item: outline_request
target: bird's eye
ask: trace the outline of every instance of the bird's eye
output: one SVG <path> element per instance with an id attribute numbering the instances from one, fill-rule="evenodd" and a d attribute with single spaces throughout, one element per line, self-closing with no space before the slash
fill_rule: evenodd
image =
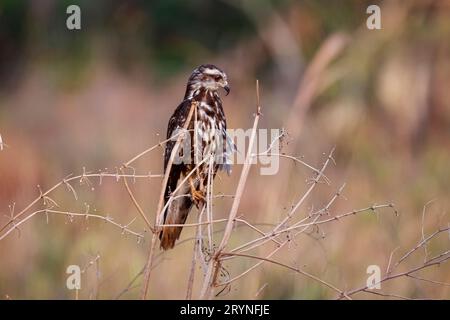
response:
<path id="1" fill-rule="evenodd" d="M 221 76 L 219 75 L 215 75 L 217 76 L 214 76 L 215 81 L 219 81 L 221 78 Z"/>

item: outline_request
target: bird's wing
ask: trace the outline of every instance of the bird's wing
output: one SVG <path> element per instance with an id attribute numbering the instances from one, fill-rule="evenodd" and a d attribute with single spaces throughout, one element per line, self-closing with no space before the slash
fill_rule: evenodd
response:
<path id="1" fill-rule="evenodd" d="M 167 142 L 165 150 L 164 161 L 164 171 L 166 169 L 172 150 L 175 145 L 177 138 L 173 136 L 177 134 L 177 129 L 179 130 L 183 128 L 189 113 L 191 104 L 191 99 L 186 99 L 178 106 L 169 120 L 167 131 L 167 139 L 174 137 L 174 138 Z"/>
<path id="2" fill-rule="evenodd" d="M 174 113 L 171 117 L 168 124 L 167 133 L 167 139 L 173 138 L 166 143 L 165 151 L 164 156 L 164 172 L 166 172 L 167 166 L 173 149 L 176 143 L 177 138 L 173 136 L 177 135 L 177 131 L 184 127 L 186 120 L 190 110 L 191 102 L 190 100 L 184 100 L 176 109 Z M 165 197 L 167 201 L 171 191 L 172 192 L 176 189 L 177 183 L 180 177 L 182 167 L 182 164 L 172 164 L 171 170 L 165 192 Z"/>
<path id="3" fill-rule="evenodd" d="M 184 224 L 188 214 L 192 206 L 192 200 L 188 195 L 190 190 L 189 186 L 186 182 L 174 196 L 174 197 L 164 214 L 164 224 Z M 190 110 L 191 100 L 184 100 L 176 109 L 169 121 L 167 132 L 167 140 L 177 134 L 178 130 L 184 127 L 186 121 Z M 184 168 L 185 164 L 181 163 L 182 164 L 172 164 L 168 178 L 167 185 L 165 191 L 165 205 L 169 199 L 171 195 L 176 189 Z M 179 237 L 182 227 L 165 227 L 160 234 L 161 247 L 166 250 L 172 248 L 175 242 Z M 164 156 L 164 172 L 166 172 L 169 160 L 173 149 L 176 143 L 177 137 L 167 141 Z"/>

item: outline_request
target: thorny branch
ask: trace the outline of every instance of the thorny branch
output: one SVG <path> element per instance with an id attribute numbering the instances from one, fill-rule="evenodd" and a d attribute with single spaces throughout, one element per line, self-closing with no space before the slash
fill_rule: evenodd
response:
<path id="1" fill-rule="evenodd" d="M 82 175 L 73 176 L 69 175 L 56 184 L 45 192 L 44 193 L 38 185 L 39 192 L 39 196 L 23 209 L 16 214 L 11 215 L 7 223 L 0 228 L 0 240 L 4 238 L 6 235 L 11 233 L 10 229 L 15 229 L 19 223 L 22 224 L 22 220 L 28 221 L 26 214 L 30 215 L 29 210 L 41 201 L 43 202 L 44 207 L 49 208 L 58 207 L 57 203 L 50 197 L 51 193 L 62 186 L 66 186 L 68 190 L 73 194 L 75 200 L 78 200 L 78 196 L 71 182 L 78 181 L 82 184 L 84 183 L 92 184 L 88 178 L 98 178 L 99 182 L 97 182 L 101 185 L 103 178 L 115 178 L 117 181 L 121 178 L 145 179 L 158 178 L 163 176 L 159 174 L 124 174 L 103 172 L 97 173 L 86 173 L 84 169 Z"/>

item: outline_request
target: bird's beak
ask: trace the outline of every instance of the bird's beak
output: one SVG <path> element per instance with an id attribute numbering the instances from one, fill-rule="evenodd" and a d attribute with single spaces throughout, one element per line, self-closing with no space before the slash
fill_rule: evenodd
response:
<path id="1" fill-rule="evenodd" d="M 226 85 L 223 87 L 226 92 L 226 94 L 227 96 L 230 92 L 230 87 L 227 85 Z"/>

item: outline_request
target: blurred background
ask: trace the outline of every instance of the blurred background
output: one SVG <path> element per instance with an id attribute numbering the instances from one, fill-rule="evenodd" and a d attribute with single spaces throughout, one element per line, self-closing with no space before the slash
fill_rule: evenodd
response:
<path id="1" fill-rule="evenodd" d="M 182 1 L 166 0 L 144 1 L 26 1 L 0 0 L 0 134 L 4 144 L 0 156 L 0 225 L 7 224 L 13 202 L 16 214 L 39 195 L 38 184 L 44 192 L 69 174 L 107 170 L 115 173 L 116 167 L 165 137 L 168 119 L 184 95 L 186 79 L 198 64 L 214 63 L 227 72 L 232 91 L 223 101 L 229 128 L 251 128 L 255 109 L 255 79 L 260 79 L 263 113 L 260 128 L 285 128 L 289 134 L 282 150 L 319 168 L 334 145 L 336 162 L 326 173 L 332 185 L 320 185 L 298 214 L 302 217 L 313 209 L 323 207 L 342 184 L 347 183 L 343 195 L 330 209 L 332 215 L 377 204 L 394 202 L 399 213 L 398 218 L 389 209 L 350 217 L 300 236 L 273 258 L 295 265 L 345 290 L 366 284 L 368 265 L 379 265 L 384 272 L 393 249 L 395 260 L 421 240 L 423 205 L 433 200 L 427 207 L 423 226 L 426 234 L 449 224 L 450 192 L 450 1 L 370 1 L 264 0 Z M 70 223 L 65 217 L 37 214 L 0 242 L 0 299 L 74 299 L 74 293 L 66 288 L 66 267 L 75 264 L 84 269 L 80 299 L 114 299 L 144 266 L 150 235 L 142 242 L 101 221 L 77 219 Z M 238 213 L 253 223 L 278 223 L 308 187 L 305 181 L 313 176 L 310 170 L 282 158 L 278 175 L 261 176 L 257 165 L 251 171 Z M 335 293 L 313 281 L 275 265 L 264 264 L 219 295 L 229 299 L 332 299 Z M 109 215 L 124 225 L 138 215 L 121 182 L 93 179 L 91 185 L 74 183 L 78 200 L 63 186 L 51 194 L 62 210 L 84 212 L 87 203 L 91 211 Z M 187 241 L 159 257 L 149 289 L 149 298 L 185 298 L 193 241 Z M 400 279 L 382 285 L 383 292 L 395 293 L 411 298 L 450 299 L 450 287 L 411 279 Z M 139 179 L 131 186 L 150 220 L 154 219 L 161 179 Z M 157 149 L 134 165 L 137 173 L 162 173 L 162 149 Z M 234 193 L 242 166 L 236 165 L 232 175 L 216 179 L 215 192 Z M 77 3 L 81 9 L 81 30 L 66 29 L 66 7 Z M 380 5 L 382 30 L 368 30 L 366 9 L 371 3 Z M 450 267 L 445 264 L 416 274 L 431 280 L 450 280 Z M 430 257 L 450 248 L 450 239 L 444 232 L 428 246 Z M 230 243 L 231 248 L 258 236 L 244 226 L 236 230 Z M 256 262 L 244 258 L 231 261 L 225 268 L 232 277 Z M 214 217 L 227 217 L 232 199 L 215 199 Z M 406 262 L 403 270 L 423 263 L 423 249 Z M 141 278 L 121 298 L 138 298 Z M 142 232 L 145 226 L 139 216 L 129 228 Z M 253 251 L 254 255 L 266 256 L 272 248 L 266 245 Z M 193 237 L 193 228 L 184 228 L 180 240 Z M 197 210 L 193 210 L 187 222 L 197 222 Z M 357 298 L 384 298 L 362 293 Z M 198 272 L 195 290 L 199 288 L 202 272 Z M 29 212 L 43 207 L 41 202 Z"/>

